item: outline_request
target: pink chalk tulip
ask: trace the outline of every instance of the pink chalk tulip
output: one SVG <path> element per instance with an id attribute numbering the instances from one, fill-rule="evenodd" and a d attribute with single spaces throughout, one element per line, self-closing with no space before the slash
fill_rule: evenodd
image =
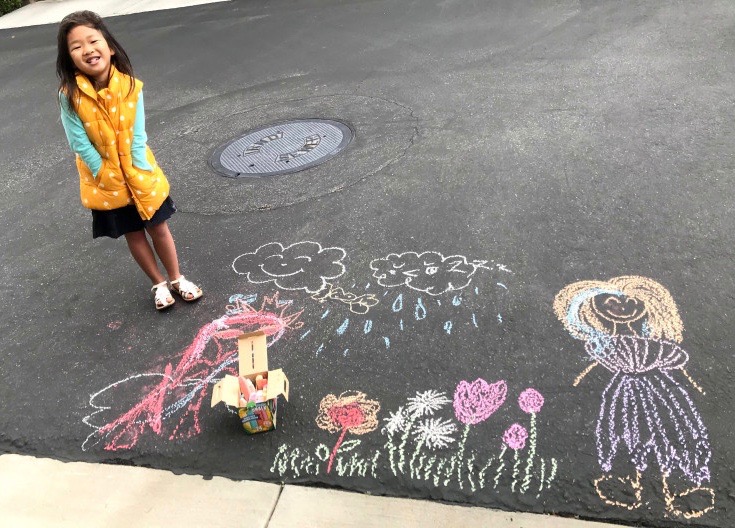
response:
<path id="1" fill-rule="evenodd" d="M 507 386 L 505 381 L 501 380 L 489 385 L 485 380 L 479 378 L 473 382 L 460 381 L 455 390 L 453 406 L 457 419 L 467 425 L 477 424 L 485 420 L 498 410 L 505 400 L 507 393 Z"/>

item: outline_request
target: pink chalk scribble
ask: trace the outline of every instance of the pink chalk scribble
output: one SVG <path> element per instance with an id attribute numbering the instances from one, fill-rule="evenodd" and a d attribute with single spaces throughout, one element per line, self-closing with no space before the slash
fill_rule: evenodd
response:
<path id="1" fill-rule="evenodd" d="M 453 406 L 457 419 L 467 425 L 474 425 L 484 421 L 497 411 L 504 402 L 507 394 L 507 386 L 505 381 L 501 380 L 489 385 L 485 380 L 479 378 L 473 382 L 460 381 L 455 390 Z"/>
<path id="2" fill-rule="evenodd" d="M 528 433 L 525 427 L 517 423 L 514 423 L 506 430 L 503 436 L 503 441 L 507 446 L 516 451 L 520 450 L 524 448 L 528 437 Z"/>
<path id="3" fill-rule="evenodd" d="M 264 297 L 260 309 L 255 309 L 242 298 L 235 298 L 234 304 L 227 306 L 227 314 L 201 327 L 192 341 L 183 351 L 177 364 L 168 363 L 162 372 L 152 372 L 133 375 L 107 386 L 90 397 L 90 405 L 96 409 L 82 421 L 96 430 L 86 438 L 82 446 L 83 450 L 104 441 L 104 449 L 113 451 L 133 448 L 148 428 L 158 435 L 167 434 L 169 440 L 188 438 L 201 432 L 199 413 L 209 385 L 215 383 L 227 373 L 236 374 L 236 364 L 238 360 L 236 338 L 244 332 L 263 330 L 269 338 L 269 345 L 275 343 L 287 330 L 300 328 L 303 324 L 298 319 L 304 310 L 288 313 L 291 301 L 280 301 L 278 292 L 271 297 Z M 95 399 L 107 391 L 131 381 L 144 378 L 161 380 L 130 409 L 105 425 L 97 426 L 89 421 L 96 415 L 111 408 L 95 403 Z M 163 422 L 175 416 L 179 418 L 169 432 L 164 432 Z"/>
<path id="4" fill-rule="evenodd" d="M 113 321 L 109 323 L 108 322 L 107 327 L 111 330 L 117 330 L 122 326 L 122 322 L 120 321 Z"/>
<path id="5" fill-rule="evenodd" d="M 532 388 L 528 388 L 521 393 L 518 399 L 519 407 L 526 413 L 532 414 L 540 412 L 544 404 L 544 398 L 538 391 Z"/>

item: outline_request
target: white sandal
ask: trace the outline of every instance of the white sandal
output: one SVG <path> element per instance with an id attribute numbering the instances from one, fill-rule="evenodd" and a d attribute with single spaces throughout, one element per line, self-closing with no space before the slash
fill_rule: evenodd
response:
<path id="1" fill-rule="evenodd" d="M 196 300 L 202 297 L 203 293 L 200 287 L 188 280 L 182 275 L 179 278 L 170 282 L 172 290 L 181 296 L 184 301 L 191 302 Z"/>
<path id="2" fill-rule="evenodd" d="M 152 286 L 151 291 L 155 293 L 154 298 L 156 309 L 160 311 L 165 309 L 173 305 L 175 301 L 168 287 L 168 283 L 165 281 L 161 282 Z"/>

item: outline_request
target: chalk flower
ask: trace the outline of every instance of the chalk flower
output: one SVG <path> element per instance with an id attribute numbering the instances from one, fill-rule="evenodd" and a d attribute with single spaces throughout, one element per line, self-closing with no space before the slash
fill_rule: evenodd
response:
<path id="1" fill-rule="evenodd" d="M 377 415 L 380 408 L 380 402 L 373 400 L 367 400 L 365 393 L 354 391 L 343 392 L 339 397 L 329 394 L 323 398 L 320 404 L 320 409 L 316 422 L 319 427 L 333 433 L 340 433 L 340 436 L 330 456 L 327 473 L 331 471 L 333 462 L 347 432 L 359 435 L 365 434 L 374 430 L 378 427 Z"/>
<path id="2" fill-rule="evenodd" d="M 407 409 L 412 417 L 431 416 L 437 411 L 450 402 L 445 393 L 433 390 L 429 390 L 422 392 L 417 392 L 416 396 L 408 399 Z"/>
<path id="3" fill-rule="evenodd" d="M 531 478 L 531 473 L 536 453 L 537 430 L 536 427 L 536 415 L 542 408 L 544 404 L 544 398 L 539 392 L 532 388 L 528 388 L 521 393 L 518 399 L 519 407 L 526 413 L 530 414 L 530 425 L 529 448 L 527 451 L 527 458 L 526 462 L 525 473 L 520 490 L 523 494 L 529 489 Z M 514 478 L 514 486 L 516 481 Z"/>
<path id="4" fill-rule="evenodd" d="M 381 432 L 391 435 L 399 431 L 403 431 L 406 429 L 408 416 L 404 408 L 401 405 L 395 413 L 389 413 L 389 417 L 384 420 L 385 424 Z"/>
<path id="5" fill-rule="evenodd" d="M 528 388 L 521 393 L 518 399 L 518 404 L 523 411 L 527 413 L 538 413 L 544 405 L 544 398 L 539 392 L 532 388 Z"/>
<path id="6" fill-rule="evenodd" d="M 447 420 L 442 420 L 438 418 L 430 418 L 417 426 L 415 434 L 416 439 L 422 444 L 424 444 L 431 449 L 435 449 L 447 447 L 451 443 L 455 441 L 455 438 L 451 436 L 457 430 L 455 424 Z"/>
<path id="7" fill-rule="evenodd" d="M 484 421 L 497 411 L 504 402 L 507 394 L 507 386 L 505 381 L 501 380 L 489 385 L 485 380 L 479 378 L 473 382 L 460 381 L 455 390 L 453 406 L 457 419 L 467 425 L 473 425 Z"/>
<path id="8" fill-rule="evenodd" d="M 526 428 L 519 424 L 515 423 L 510 426 L 505 432 L 503 436 L 503 440 L 507 446 L 516 451 L 523 449 L 525 445 L 528 434 Z"/>

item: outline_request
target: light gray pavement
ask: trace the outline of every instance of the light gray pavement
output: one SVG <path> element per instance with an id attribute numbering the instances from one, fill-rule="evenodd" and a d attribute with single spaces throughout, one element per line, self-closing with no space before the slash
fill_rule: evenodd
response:
<path id="1" fill-rule="evenodd" d="M 78 10 L 91 10 L 105 17 L 177 8 L 211 3 L 224 2 L 229 0 L 75 0 L 45 0 L 27 5 L 0 18 L 0 29 L 39 25 L 59 22 L 65 15 Z"/>
<path id="2" fill-rule="evenodd" d="M 418 528 L 437 526 L 444 528 L 487 527 L 502 528 L 606 528 L 614 525 L 549 516 L 495 511 L 482 508 L 446 505 L 423 501 L 372 496 L 348 492 L 255 482 L 235 482 L 218 476 L 208 480 L 198 476 L 173 474 L 167 471 L 135 467 L 74 462 L 67 463 L 25 456 L 5 454 L 0 457 L 0 527 L 137 527 L 227 527 L 246 526 L 250 528 L 385 528 L 389 527 Z"/>

